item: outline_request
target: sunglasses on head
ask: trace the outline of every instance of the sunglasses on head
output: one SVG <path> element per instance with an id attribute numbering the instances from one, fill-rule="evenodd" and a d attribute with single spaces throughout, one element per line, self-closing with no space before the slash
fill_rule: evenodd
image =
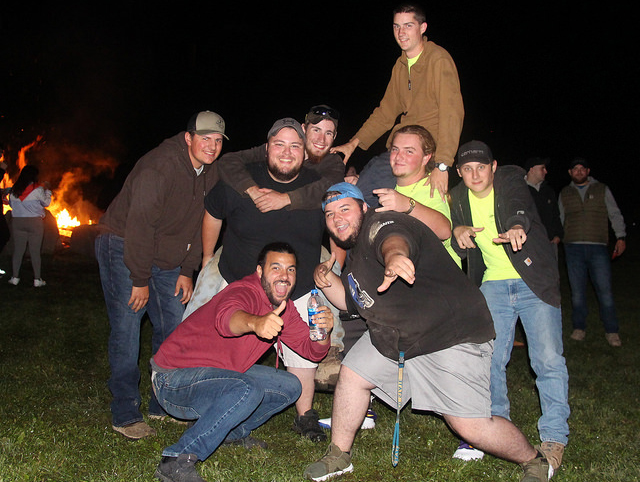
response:
<path id="1" fill-rule="evenodd" d="M 320 116 L 325 117 L 329 117 L 338 121 L 341 115 L 336 110 L 329 107 L 323 106 L 315 106 L 311 108 L 309 113 Z"/>

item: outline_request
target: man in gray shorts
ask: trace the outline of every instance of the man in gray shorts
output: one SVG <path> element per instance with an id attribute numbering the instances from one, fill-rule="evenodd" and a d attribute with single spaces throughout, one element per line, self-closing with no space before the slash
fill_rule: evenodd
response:
<path id="1" fill-rule="evenodd" d="M 359 189 L 347 183 L 339 183 L 329 188 L 322 202 L 327 230 L 336 244 L 350 251 L 340 278 L 330 270 L 335 257 L 317 267 L 314 274 L 316 284 L 334 306 L 359 315 L 367 321 L 368 331 L 353 347 L 344 359 L 333 401 L 331 443 L 324 457 L 307 467 L 304 476 L 316 482 L 353 471 L 350 451 L 357 431 L 365 417 L 371 392 L 392 406 L 400 408 L 411 398 L 413 408 L 439 413 L 454 432 L 483 450 L 521 465 L 525 473 L 523 482 L 548 481 L 550 474 L 548 461 L 509 420 L 491 415 L 490 382 L 490 365 L 494 333 L 492 319 L 483 296 L 447 253 L 438 237 L 422 223 L 402 213 L 376 212 L 368 208 Z"/>

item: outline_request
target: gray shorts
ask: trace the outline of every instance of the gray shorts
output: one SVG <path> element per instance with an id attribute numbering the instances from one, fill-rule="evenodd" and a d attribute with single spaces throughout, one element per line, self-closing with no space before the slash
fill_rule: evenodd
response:
<path id="1" fill-rule="evenodd" d="M 412 358 L 406 361 L 403 372 L 402 401 L 403 406 L 411 399 L 413 409 L 428 411 L 465 418 L 491 418 L 490 371 L 493 340 L 482 344 L 464 343 L 433 353 Z M 349 351 L 342 363 L 376 387 L 371 391 L 374 395 L 392 407 L 397 407 L 398 371 L 398 362 L 385 357 L 373 346 L 368 330 Z"/>

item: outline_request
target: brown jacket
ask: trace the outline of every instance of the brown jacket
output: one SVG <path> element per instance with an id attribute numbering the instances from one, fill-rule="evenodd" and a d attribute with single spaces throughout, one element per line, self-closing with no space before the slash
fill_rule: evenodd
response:
<path id="1" fill-rule="evenodd" d="M 387 131 L 393 129 L 386 144 L 388 148 L 393 133 L 402 126 L 415 124 L 423 126 L 431 133 L 436 142 L 436 150 L 434 160 L 452 166 L 457 150 L 464 119 L 464 110 L 457 70 L 454 61 L 446 50 L 423 36 L 423 50 L 418 60 L 411 68 L 411 75 L 409 75 L 407 55 L 403 52 L 397 60 L 392 70 L 392 75 L 383 98 L 378 106 L 354 137 L 360 139 L 359 147 L 365 150 Z M 393 126 L 399 114 L 401 116 L 399 124 Z"/>

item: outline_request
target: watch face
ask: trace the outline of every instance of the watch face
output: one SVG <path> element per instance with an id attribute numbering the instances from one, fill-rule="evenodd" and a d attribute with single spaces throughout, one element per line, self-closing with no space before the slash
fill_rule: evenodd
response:
<path id="1" fill-rule="evenodd" d="M 437 166 L 440 171 L 446 171 L 448 170 L 448 166 L 447 165 L 443 163 L 439 163 L 438 166 Z"/>

